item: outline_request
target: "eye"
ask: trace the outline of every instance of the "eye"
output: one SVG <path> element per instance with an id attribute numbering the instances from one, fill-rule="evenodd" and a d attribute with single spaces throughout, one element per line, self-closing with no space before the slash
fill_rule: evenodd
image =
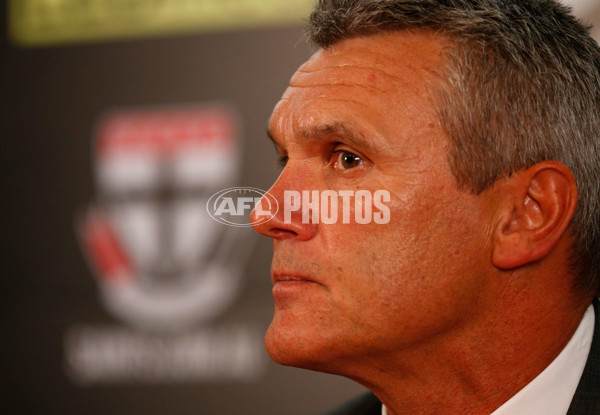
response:
<path id="1" fill-rule="evenodd" d="M 334 163 L 334 168 L 338 168 L 342 170 L 347 170 L 355 168 L 363 164 L 363 160 L 357 155 L 345 150 L 339 150 L 334 153 L 338 153 Z"/>

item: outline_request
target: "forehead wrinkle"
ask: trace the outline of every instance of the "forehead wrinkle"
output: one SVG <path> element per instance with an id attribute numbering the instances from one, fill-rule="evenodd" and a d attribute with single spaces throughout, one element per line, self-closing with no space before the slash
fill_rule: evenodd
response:
<path id="1" fill-rule="evenodd" d="M 336 84 L 320 83 L 313 86 L 308 85 L 300 86 L 297 85 L 289 86 L 285 93 L 289 96 L 287 104 L 293 105 L 298 101 L 302 102 L 304 108 L 309 106 L 316 101 L 323 100 L 330 102 L 336 101 L 370 107 L 364 100 L 353 99 L 359 91 L 365 94 L 364 97 L 368 97 L 375 104 L 381 103 L 381 97 L 393 97 L 397 103 L 406 101 L 407 95 L 397 91 L 405 91 L 411 89 L 412 91 L 421 95 L 420 91 L 410 87 L 407 83 L 405 88 L 397 87 L 390 91 L 384 91 L 365 84 Z M 332 87 L 336 88 L 336 90 L 327 90 Z"/>
<path id="2" fill-rule="evenodd" d="M 384 93 L 389 93 L 389 92 L 373 86 L 371 85 L 356 85 L 352 84 L 330 83 L 318 83 L 318 85 L 294 85 L 290 84 L 289 88 L 305 89 L 319 87 L 328 87 L 353 88 L 363 88 L 371 92 Z M 358 103 L 358 101 L 346 100 L 341 101 L 353 102 Z M 327 95 L 320 95 L 319 98 L 325 97 Z"/>
<path id="3" fill-rule="evenodd" d="M 369 57 L 368 62 L 373 65 L 373 68 L 390 67 L 394 67 L 402 65 L 415 72 L 420 70 L 438 66 L 443 59 L 443 48 L 444 42 L 437 52 L 432 54 L 430 50 L 426 50 L 411 48 L 416 42 L 410 41 L 403 41 L 384 47 L 391 50 L 383 52 L 377 50 L 378 43 L 376 40 L 370 42 L 366 39 L 361 39 L 366 42 L 359 46 L 342 48 L 339 52 L 335 49 L 335 45 L 326 49 L 322 49 L 313 55 L 310 59 L 300 66 L 299 70 L 304 71 L 306 67 L 310 70 L 313 66 L 318 70 L 321 57 L 322 57 L 338 66 L 348 66 L 355 65 L 357 61 L 365 60 L 365 53 Z M 347 46 L 352 45 L 351 41 L 356 39 L 347 39 L 347 41 L 341 41 Z M 438 42 L 443 40 L 438 38 Z"/>
<path id="4" fill-rule="evenodd" d="M 387 76 L 391 78 L 401 79 L 400 77 L 382 69 L 376 66 L 370 67 L 351 64 L 343 64 L 337 65 L 326 66 L 312 70 L 306 70 L 299 68 L 296 72 L 296 74 L 316 74 L 325 71 L 332 71 L 349 69 L 353 69 L 361 71 L 376 72 L 380 73 Z"/>
<path id="5" fill-rule="evenodd" d="M 289 87 L 337 86 L 363 86 L 385 93 L 390 92 L 378 86 L 379 82 L 370 83 L 366 80 L 369 74 L 379 75 L 383 80 L 387 80 L 392 84 L 401 84 L 402 87 L 410 87 L 411 83 L 403 78 L 378 68 L 371 68 L 353 65 L 344 65 L 339 67 L 334 66 L 321 68 L 313 71 L 298 70 L 291 79 L 289 83 Z"/>

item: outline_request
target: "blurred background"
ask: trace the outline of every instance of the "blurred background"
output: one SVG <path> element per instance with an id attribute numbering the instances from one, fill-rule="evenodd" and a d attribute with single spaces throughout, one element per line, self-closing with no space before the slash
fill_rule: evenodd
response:
<path id="1" fill-rule="evenodd" d="M 318 414 L 364 391 L 360 386 L 339 377 L 277 366 L 265 354 L 262 341 L 273 309 L 269 271 L 272 243 L 244 227 L 226 226 L 210 219 L 205 209 L 208 198 L 220 189 L 245 186 L 267 190 L 279 173 L 276 154 L 265 133 L 268 118 L 294 70 L 312 54 L 301 36 L 312 0 L 15 0 L 2 3 L 2 129 L 3 237 L 0 367 L 0 413 L 122 414 Z M 600 21 L 600 4 L 595 0 L 571 0 L 575 12 L 591 23 Z"/>

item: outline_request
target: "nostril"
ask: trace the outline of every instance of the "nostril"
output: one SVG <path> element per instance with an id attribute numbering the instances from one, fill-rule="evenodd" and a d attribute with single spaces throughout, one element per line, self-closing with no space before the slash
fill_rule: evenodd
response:
<path id="1" fill-rule="evenodd" d="M 279 239 L 283 238 L 288 237 L 297 237 L 298 233 L 294 231 L 289 229 L 277 228 L 273 228 L 269 231 L 274 235 L 272 236 Z"/>

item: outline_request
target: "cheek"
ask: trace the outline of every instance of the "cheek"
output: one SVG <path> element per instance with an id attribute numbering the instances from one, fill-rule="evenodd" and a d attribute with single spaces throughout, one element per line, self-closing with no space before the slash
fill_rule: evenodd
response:
<path id="1" fill-rule="evenodd" d="M 394 327 L 398 332 L 411 333 L 415 336 L 425 335 L 455 322 L 466 314 L 483 286 L 483 281 L 479 272 L 479 262 L 484 257 L 481 239 L 477 237 L 478 222 L 470 210 L 468 200 L 461 200 L 451 204 L 442 201 L 457 196 L 440 193 L 440 197 L 420 198 L 410 198 L 410 203 L 400 200 L 390 204 L 391 222 L 386 225 L 348 225 L 331 240 L 335 247 L 336 267 L 335 272 L 339 274 L 339 290 L 332 290 L 338 304 L 346 310 L 348 315 L 357 326 L 373 326 L 384 322 L 387 327 Z"/>

